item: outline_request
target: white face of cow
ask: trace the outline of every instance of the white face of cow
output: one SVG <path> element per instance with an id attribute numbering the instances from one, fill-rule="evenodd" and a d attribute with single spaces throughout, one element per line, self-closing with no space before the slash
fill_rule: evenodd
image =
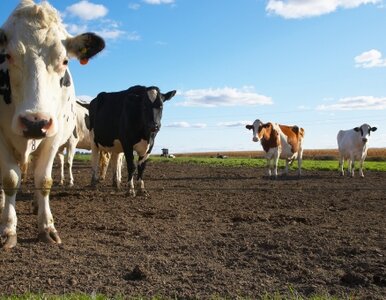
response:
<path id="1" fill-rule="evenodd" d="M 375 127 L 371 127 L 371 126 L 367 124 L 364 124 L 359 127 L 355 127 L 354 130 L 360 134 L 360 137 L 363 143 L 367 143 L 369 139 L 371 131 L 375 131 L 378 129 Z"/>
<path id="2" fill-rule="evenodd" d="M 67 33 L 56 10 L 46 2 L 36 5 L 30 0 L 23 0 L 0 30 L 0 51 L 6 59 L 0 66 L 0 72 L 8 69 L 11 98 L 8 103 L 14 105 L 14 114 L 12 118 L 12 131 L 17 134 L 29 138 L 40 138 L 54 136 L 58 131 L 58 120 L 62 115 L 65 102 L 75 95 L 74 89 L 68 67 L 69 57 L 77 57 L 83 63 L 104 48 L 104 41 L 95 35 L 90 33 L 72 37 Z"/>
<path id="3" fill-rule="evenodd" d="M 253 142 L 257 142 L 259 141 L 258 132 L 259 127 L 263 125 L 263 123 L 258 119 L 256 119 L 253 124 L 254 125 L 246 125 L 246 128 L 250 130 L 252 129 L 253 131 L 253 139 L 252 137 Z"/>

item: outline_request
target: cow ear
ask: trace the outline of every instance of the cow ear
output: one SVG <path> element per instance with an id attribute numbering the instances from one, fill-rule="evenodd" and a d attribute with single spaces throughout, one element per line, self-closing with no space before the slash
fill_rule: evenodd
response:
<path id="1" fill-rule="evenodd" d="M 97 35 L 93 33 L 85 33 L 83 34 L 69 38 L 65 42 L 65 46 L 70 56 L 76 57 L 80 60 L 82 64 L 86 64 L 90 58 L 94 56 L 105 48 L 105 43 L 103 39 Z"/>
<path id="2" fill-rule="evenodd" d="M 165 94 L 163 94 L 164 100 L 162 101 L 167 101 L 171 99 L 171 98 L 175 96 L 176 92 L 174 89 L 173 91 L 171 91 Z"/>
<path id="3" fill-rule="evenodd" d="M 354 131 L 359 132 L 360 128 L 359 127 L 355 127 L 354 130 Z"/>
<path id="4" fill-rule="evenodd" d="M 377 127 L 373 127 L 369 130 L 374 131 L 378 130 L 377 129 Z"/>
<path id="5" fill-rule="evenodd" d="M 250 130 L 253 129 L 253 125 L 246 125 L 246 127 L 245 125 L 246 129 Z"/>

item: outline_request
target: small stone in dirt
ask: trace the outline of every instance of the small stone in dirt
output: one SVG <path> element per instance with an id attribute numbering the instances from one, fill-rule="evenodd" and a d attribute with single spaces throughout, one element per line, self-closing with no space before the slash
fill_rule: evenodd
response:
<path id="1" fill-rule="evenodd" d="M 143 280 L 147 278 L 147 276 L 145 272 L 137 265 L 132 271 L 125 276 L 126 281 L 127 280 L 134 281 Z"/>
<path id="2" fill-rule="evenodd" d="M 71 278 L 70 277 L 69 282 L 71 286 L 76 286 L 78 282 L 75 278 Z"/>

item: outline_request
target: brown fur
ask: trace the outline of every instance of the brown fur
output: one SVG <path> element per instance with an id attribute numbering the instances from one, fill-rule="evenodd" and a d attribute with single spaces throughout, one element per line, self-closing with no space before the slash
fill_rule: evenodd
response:
<path id="1" fill-rule="evenodd" d="M 302 138 L 303 140 L 304 134 L 304 129 L 299 127 L 295 125 L 296 126 L 279 125 L 279 126 L 282 131 L 287 137 L 287 142 L 291 145 L 291 149 L 292 153 L 295 153 L 299 151 L 299 143 Z"/>
<path id="2" fill-rule="evenodd" d="M 280 137 L 278 133 L 273 127 L 272 123 L 266 123 L 259 127 L 258 132 L 258 136 L 261 141 L 261 144 L 265 152 L 267 152 L 272 148 L 278 147 L 280 144 Z"/>

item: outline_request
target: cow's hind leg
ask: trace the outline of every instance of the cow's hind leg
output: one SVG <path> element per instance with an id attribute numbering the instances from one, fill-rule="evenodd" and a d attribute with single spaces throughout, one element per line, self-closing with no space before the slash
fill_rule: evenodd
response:
<path id="1" fill-rule="evenodd" d="M 341 176 L 344 176 L 344 157 L 341 155 L 340 154 L 339 161 L 339 167 Z"/>
<path id="2" fill-rule="evenodd" d="M 111 158 L 113 170 L 113 185 L 116 189 L 120 189 L 121 188 L 121 184 L 122 178 L 121 173 L 123 157 L 123 153 L 112 153 Z"/>
<path id="3" fill-rule="evenodd" d="M 137 187 L 138 195 L 147 196 L 149 196 L 149 194 L 146 190 L 144 184 L 143 177 L 144 171 L 146 167 L 147 158 L 147 154 L 145 157 L 139 157 L 138 161 L 138 165 L 137 170 L 138 170 L 137 181 Z"/>
<path id="4" fill-rule="evenodd" d="M 135 170 L 134 157 L 133 153 L 133 149 L 132 148 L 127 151 L 125 151 L 125 156 L 127 165 L 128 177 L 129 187 L 128 194 L 133 197 L 137 196 L 136 195 L 133 180 L 133 175 Z"/>

